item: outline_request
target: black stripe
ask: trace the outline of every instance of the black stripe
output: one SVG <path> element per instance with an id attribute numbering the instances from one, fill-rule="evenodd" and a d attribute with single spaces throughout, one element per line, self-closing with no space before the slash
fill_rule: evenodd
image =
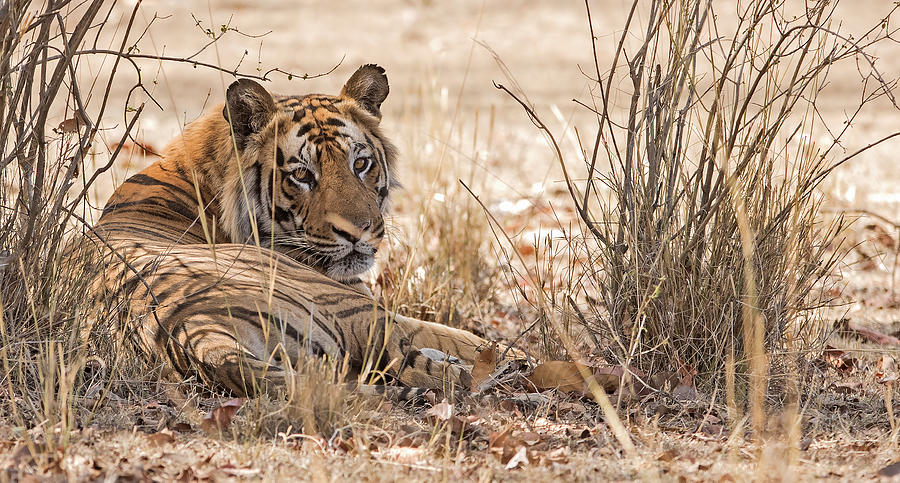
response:
<path id="1" fill-rule="evenodd" d="M 190 193 L 179 187 L 172 184 L 144 174 L 136 174 L 126 180 L 123 184 L 123 186 L 130 183 L 145 186 L 160 186 L 165 187 L 189 199 L 197 197 L 194 193 Z M 184 182 L 189 182 L 185 178 Z"/>
<path id="2" fill-rule="evenodd" d="M 297 137 L 301 137 L 305 135 L 311 130 L 315 127 L 313 123 L 306 123 L 301 125 L 297 133 Z M 295 112 L 295 121 L 298 121 L 297 117 Z"/>
<path id="3" fill-rule="evenodd" d="M 374 313 L 375 311 L 372 305 L 366 306 L 358 306 L 341 310 L 334 312 L 334 316 L 342 320 L 350 318 L 365 312 Z"/>
<path id="4" fill-rule="evenodd" d="M 180 216 L 192 223 L 198 219 L 199 215 L 197 211 L 192 211 L 182 203 L 174 200 L 153 196 L 138 201 L 117 203 L 111 205 L 107 205 L 104 209 L 102 215 L 107 215 L 117 211 L 121 211 L 133 207 L 143 207 L 150 208 L 154 207 L 164 208 L 172 213 Z M 147 214 L 145 210 L 138 210 L 143 213 L 145 219 Z M 169 216 L 169 213 L 164 214 Z"/>

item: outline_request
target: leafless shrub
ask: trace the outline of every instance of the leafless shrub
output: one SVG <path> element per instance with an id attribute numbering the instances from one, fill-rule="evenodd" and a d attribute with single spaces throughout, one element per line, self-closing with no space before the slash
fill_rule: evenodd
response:
<path id="1" fill-rule="evenodd" d="M 97 116 L 87 115 L 84 94 L 76 72 L 78 63 L 77 52 L 96 30 L 101 14 L 102 1 L 85 2 L 76 7 L 65 1 L 50 1 L 38 7 L 26 1 L 9 1 L 0 5 L 0 154 L 0 248 L 4 258 L 0 274 L 0 333 L 4 411 L 19 425 L 30 428 L 35 423 L 42 423 L 45 446 L 52 448 L 68 439 L 68 430 L 76 425 L 73 408 L 75 395 L 102 388 L 104 383 L 84 384 L 81 371 L 90 355 L 81 329 L 98 315 L 87 299 L 91 277 L 91 263 L 85 251 L 70 243 L 80 214 L 91 178 L 83 177 L 98 128 L 97 119 L 104 114 L 106 99 Z M 57 125 L 50 124 L 53 118 L 66 119 Z"/>
<path id="2" fill-rule="evenodd" d="M 713 2 L 704 0 L 634 2 L 623 30 L 619 32 L 614 61 L 606 72 L 600 67 L 593 30 L 595 63 L 589 75 L 594 83 L 591 98 L 579 104 L 596 114 L 595 137 L 581 147 L 585 170 L 574 170 L 551 132 L 529 104 L 513 94 L 555 148 L 584 236 L 571 235 L 573 290 L 567 294 L 546 292 L 539 308 L 549 322 L 544 328 L 560 337 L 562 311 L 570 314 L 566 320 L 587 330 L 580 350 L 602 349 L 607 358 L 651 372 L 679 369 L 698 373 L 698 382 L 712 385 L 730 369 L 736 376 L 737 396 L 748 395 L 756 411 L 768 387 L 781 393 L 777 376 L 796 367 L 797 355 L 817 347 L 824 333 L 812 310 L 829 302 L 821 289 L 837 260 L 826 248 L 840 232 L 843 222 L 824 223 L 818 215 L 821 198 L 815 189 L 832 170 L 875 145 L 900 134 L 896 132 L 850 153 L 841 151 L 856 115 L 876 102 L 894 109 L 896 80 L 883 78 L 869 49 L 897 34 L 890 21 L 897 7 L 888 8 L 861 37 L 842 34 L 833 18 L 837 2 L 739 2 L 735 25 L 720 25 Z M 846 63 L 860 74 L 858 98 L 849 100 L 843 124 L 826 122 L 816 107 L 831 69 Z"/>

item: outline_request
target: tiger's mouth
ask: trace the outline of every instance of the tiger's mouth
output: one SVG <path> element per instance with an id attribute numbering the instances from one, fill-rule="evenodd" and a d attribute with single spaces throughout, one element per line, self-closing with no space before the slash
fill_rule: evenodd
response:
<path id="1" fill-rule="evenodd" d="M 347 281 L 353 279 L 373 266 L 377 247 L 365 242 L 358 242 L 352 245 L 346 244 L 337 249 L 318 246 L 312 243 L 306 244 L 304 248 L 297 248 L 298 244 L 275 244 L 276 249 L 301 263 L 311 267 L 337 281 Z"/>
<path id="2" fill-rule="evenodd" d="M 369 269 L 374 263 L 374 253 L 365 253 L 355 250 L 339 258 L 330 260 L 325 268 L 325 272 L 329 277 L 339 281 L 345 281 L 354 277 Z"/>

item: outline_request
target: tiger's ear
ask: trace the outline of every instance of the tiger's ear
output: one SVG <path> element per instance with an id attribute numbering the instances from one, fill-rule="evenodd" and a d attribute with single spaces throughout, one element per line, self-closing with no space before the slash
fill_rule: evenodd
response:
<path id="1" fill-rule="evenodd" d="M 258 132 L 271 120 L 276 110 L 274 100 L 270 93 L 258 83 L 249 79 L 239 79 L 231 84 L 227 89 L 226 96 L 226 105 L 223 109 L 223 116 L 231 124 L 236 137 L 240 142 L 249 135 Z"/>
<path id="2" fill-rule="evenodd" d="M 347 97 L 352 98 L 371 114 L 381 120 L 380 106 L 386 98 L 389 92 L 389 84 L 383 68 L 374 64 L 368 64 L 362 66 L 351 76 L 342 89 L 341 95 Z"/>

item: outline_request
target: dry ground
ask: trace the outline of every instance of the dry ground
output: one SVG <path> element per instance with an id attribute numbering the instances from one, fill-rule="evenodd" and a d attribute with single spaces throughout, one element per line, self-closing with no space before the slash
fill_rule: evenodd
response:
<path id="1" fill-rule="evenodd" d="M 145 3 L 141 20 L 145 25 L 158 13 L 143 45 L 144 52 L 187 56 L 208 40 L 199 27 L 227 25 L 239 29 L 198 58 L 228 66 L 238 65 L 266 70 L 273 65 L 294 73 L 323 73 L 340 63 L 332 75 L 305 81 L 274 74 L 269 88 L 278 92 L 334 92 L 360 63 L 377 62 L 386 68 L 393 89 L 384 107 L 386 130 L 401 147 L 401 179 L 407 187 L 395 197 L 392 237 L 381 267 L 395 274 L 410 259 L 421 265 L 409 287 L 395 288 L 400 308 L 414 314 L 461 324 L 492 337 L 511 337 L 527 322 L 497 262 L 497 250 L 480 211 L 456 180 L 466 180 L 522 246 L 572 220 L 548 144 L 514 103 L 492 87 L 492 81 L 518 86 L 565 140 L 573 125 L 591 126 L 589 114 L 570 101 L 587 95 L 587 82 L 578 68 L 592 62 L 583 4 L 575 1 L 443 2 L 402 0 L 330 2 L 169 0 Z M 831 343 L 856 357 L 854 368 L 840 373 L 827 365 L 816 375 L 816 394 L 802 410 L 804 432 L 795 451 L 777 437 L 755 446 L 721 410 L 721 399 L 684 404 L 659 399 L 622 412 L 637 453 L 626 455 L 592 401 L 560 398 L 532 408 L 479 400 L 455 408 L 468 424 L 461 432 L 423 407 L 368 407 L 338 440 L 289 434 L 259 435 L 254 428 L 255 413 L 247 402 L 223 435 L 202 430 L 202 413 L 223 402 L 207 394 L 186 402 L 152 381 L 137 396 L 121 393 L 97 406 L 83 402 L 78 426 L 67 443 L 34 452 L 23 440 L 50 441 L 56 428 L 0 427 L 1 479 L 33 474 L 53 479 L 218 480 L 240 479 L 381 480 L 544 480 L 671 479 L 737 481 L 756 479 L 873 479 L 879 469 L 899 459 L 897 428 L 886 412 L 884 387 L 898 399 L 895 389 L 874 382 L 881 355 L 900 353 L 847 334 L 835 334 Z M 842 305 L 825 314 L 828 320 L 846 319 L 888 334 L 900 331 L 900 274 L 897 267 L 898 228 L 868 215 L 860 215 L 846 242 L 855 247 L 841 273 L 846 288 L 839 295 Z M 146 62 L 144 75 L 162 109 L 150 108 L 142 117 L 139 139 L 156 150 L 180 132 L 181 126 L 221 99 L 230 79 L 208 70 Z M 900 222 L 900 170 L 893 159 L 897 144 L 879 147 L 836 172 L 823 193 L 830 213 L 865 210 Z M 615 32 L 624 20 L 626 1 L 610 0 L 594 6 L 601 65 L 608 64 Z M 847 152 L 900 126 L 900 113 L 882 105 L 857 121 Z M 842 101 L 856 92 L 855 77 L 837 75 L 822 99 L 822 115 L 835 120 L 845 115 Z M 95 193 L 100 205 L 115 184 L 154 160 L 135 152 Z M 880 10 L 881 0 L 859 0 L 845 4 L 844 23 L 850 29 L 861 27 L 859 12 Z M 526 460 L 513 465 L 496 438 L 505 430 L 515 441 L 507 450 L 525 450 Z M 109 140 L 122 131 L 121 120 L 106 120 Z M 457 276 L 466 283 L 446 289 L 436 285 Z M 464 240 L 456 245 L 433 237 L 442 223 L 441 237 Z M 115 92 L 123 101 L 128 85 Z M 900 51 L 878 52 L 888 59 Z M 773 435 L 781 423 L 772 416 Z M 434 300 L 444 294 L 453 302 Z"/>

